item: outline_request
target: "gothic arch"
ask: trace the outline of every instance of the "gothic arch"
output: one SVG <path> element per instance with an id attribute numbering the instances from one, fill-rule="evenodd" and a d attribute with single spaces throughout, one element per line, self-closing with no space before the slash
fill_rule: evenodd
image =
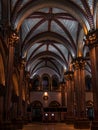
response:
<path id="1" fill-rule="evenodd" d="M 32 89 L 37 90 L 38 90 L 38 89 L 40 85 L 40 76 L 39 75 L 35 75 L 32 79 L 31 81 L 32 87 Z"/>
<path id="2" fill-rule="evenodd" d="M 39 34 L 31 39 L 29 40 L 27 44 L 23 46 L 22 51 L 23 55 L 21 56 L 25 57 L 27 52 L 30 48 L 30 47 L 34 45 L 34 43 L 39 42 L 43 40 L 47 40 L 48 39 L 53 40 L 57 42 L 62 43 L 64 46 L 65 47 L 68 49 L 72 57 L 74 57 L 76 55 L 76 51 L 75 46 L 71 45 L 68 40 L 63 37 L 60 35 L 53 32 L 49 33 L 51 32 L 45 32 L 40 34 Z"/>
<path id="3" fill-rule="evenodd" d="M 43 105 L 40 101 L 36 100 L 31 103 L 31 107 L 34 107 L 32 108 L 37 107 L 41 107 L 39 108 L 43 107 Z"/>
<path id="4" fill-rule="evenodd" d="M 51 83 L 50 78 L 49 74 L 45 73 L 44 73 L 41 78 L 43 90 L 49 90 L 50 88 L 50 81 Z"/>
<path id="5" fill-rule="evenodd" d="M 58 88 L 59 86 L 59 79 L 57 75 L 53 75 L 51 81 L 52 79 L 52 89 L 54 89 L 54 90 Z"/>
<path id="6" fill-rule="evenodd" d="M 84 13 L 82 12 L 81 11 L 79 7 L 75 4 L 73 2 L 62 0 L 63 1 L 56 0 L 52 1 L 54 0 L 37 0 L 33 2 L 30 2 L 24 7 L 20 10 L 20 13 L 19 11 L 16 17 L 14 17 L 14 18 L 12 22 L 13 22 L 15 30 L 16 28 L 18 32 L 20 28 L 20 27 L 24 20 L 25 19 L 33 12 L 35 12 L 37 10 L 47 7 L 54 7 L 62 9 L 69 12 L 71 14 L 77 19 L 82 26 L 85 33 L 86 35 L 89 29 L 90 31 L 90 27 L 88 22 L 86 18 Z"/>
<path id="7" fill-rule="evenodd" d="M 49 103 L 49 107 L 60 107 L 60 103 L 56 101 L 52 101 Z"/>
<path id="8" fill-rule="evenodd" d="M 35 76 L 34 74 L 33 80 L 38 79 L 40 82 L 40 76 L 36 74 Z"/>
<path id="9" fill-rule="evenodd" d="M 67 62 L 63 62 L 65 61 L 61 59 L 61 57 L 54 53 L 50 51 L 45 51 L 43 52 L 42 52 L 38 54 L 32 58 L 30 58 L 32 59 L 28 61 L 26 65 L 27 68 L 29 64 L 30 65 L 32 62 L 32 60 L 33 58 L 33 62 L 39 59 L 47 56 L 48 57 L 54 58 L 53 59 L 58 61 L 58 62 L 64 66 L 66 66 L 67 69 L 68 65 Z"/>

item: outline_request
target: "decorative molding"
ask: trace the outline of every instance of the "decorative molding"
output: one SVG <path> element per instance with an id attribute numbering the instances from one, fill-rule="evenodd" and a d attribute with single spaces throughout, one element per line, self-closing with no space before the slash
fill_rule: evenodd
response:
<path id="1" fill-rule="evenodd" d="M 74 76 L 74 72 L 72 71 L 68 71 L 64 73 L 66 81 L 67 80 L 73 80 Z"/>
<path id="2" fill-rule="evenodd" d="M 13 30 L 10 26 L 9 31 L 9 35 L 8 42 L 9 40 L 9 45 L 14 46 L 15 44 L 19 39 L 18 32 L 17 34 L 16 30 Z"/>
<path id="3" fill-rule="evenodd" d="M 89 31 L 89 32 L 86 36 L 85 42 L 86 46 L 88 46 L 90 49 L 98 45 L 98 30 L 93 30 Z"/>
<path id="4" fill-rule="evenodd" d="M 87 59 L 83 57 L 75 57 L 77 58 L 73 59 L 72 64 L 74 69 L 76 70 L 80 69 L 84 69 L 86 64 L 86 61 Z"/>

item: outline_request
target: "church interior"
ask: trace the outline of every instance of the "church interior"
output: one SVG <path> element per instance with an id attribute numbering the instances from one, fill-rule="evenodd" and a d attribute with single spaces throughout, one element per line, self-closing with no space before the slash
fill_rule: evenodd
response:
<path id="1" fill-rule="evenodd" d="M 59 130 L 57 129 L 66 130 L 78 130 L 82 129 L 93 130 L 98 130 L 98 0 L 0 0 L 0 130 L 29 130 L 33 129 L 42 130 Z M 47 127 L 52 124 L 58 125 L 54 128 Z M 37 129 L 37 123 L 39 126 Z M 43 127 L 39 125 L 41 123 Z"/>

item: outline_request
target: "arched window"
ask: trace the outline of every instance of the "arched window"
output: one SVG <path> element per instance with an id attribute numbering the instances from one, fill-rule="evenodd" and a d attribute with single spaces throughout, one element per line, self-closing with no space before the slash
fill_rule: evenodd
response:
<path id="1" fill-rule="evenodd" d="M 47 75 L 43 75 L 42 78 L 42 86 L 44 91 L 49 90 L 49 85 L 50 87 L 49 83 L 50 85 L 49 80 L 49 76 Z"/>
<path id="2" fill-rule="evenodd" d="M 41 108 L 43 106 L 41 102 L 36 100 L 37 101 L 32 102 L 31 106 L 34 108 L 39 107 Z"/>
<path id="3" fill-rule="evenodd" d="M 40 88 L 40 80 L 38 76 L 35 76 L 32 81 L 32 90 L 39 90 Z"/>
<path id="4" fill-rule="evenodd" d="M 55 91 L 59 89 L 59 82 L 58 77 L 54 75 L 52 78 L 52 90 L 54 90 Z"/>
<path id="5" fill-rule="evenodd" d="M 59 107 L 60 106 L 59 102 L 55 101 L 51 101 L 53 102 L 50 102 L 49 107 Z"/>

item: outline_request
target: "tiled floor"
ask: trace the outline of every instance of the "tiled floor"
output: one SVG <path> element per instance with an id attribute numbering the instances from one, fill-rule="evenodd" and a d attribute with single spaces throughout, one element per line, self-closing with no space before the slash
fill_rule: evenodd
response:
<path id="1" fill-rule="evenodd" d="M 64 123 L 59 123 L 55 124 L 29 124 L 24 126 L 22 130 L 81 130 L 79 129 L 74 129 L 73 125 L 67 125 Z M 89 129 L 81 129 L 84 130 L 91 130 Z"/>

